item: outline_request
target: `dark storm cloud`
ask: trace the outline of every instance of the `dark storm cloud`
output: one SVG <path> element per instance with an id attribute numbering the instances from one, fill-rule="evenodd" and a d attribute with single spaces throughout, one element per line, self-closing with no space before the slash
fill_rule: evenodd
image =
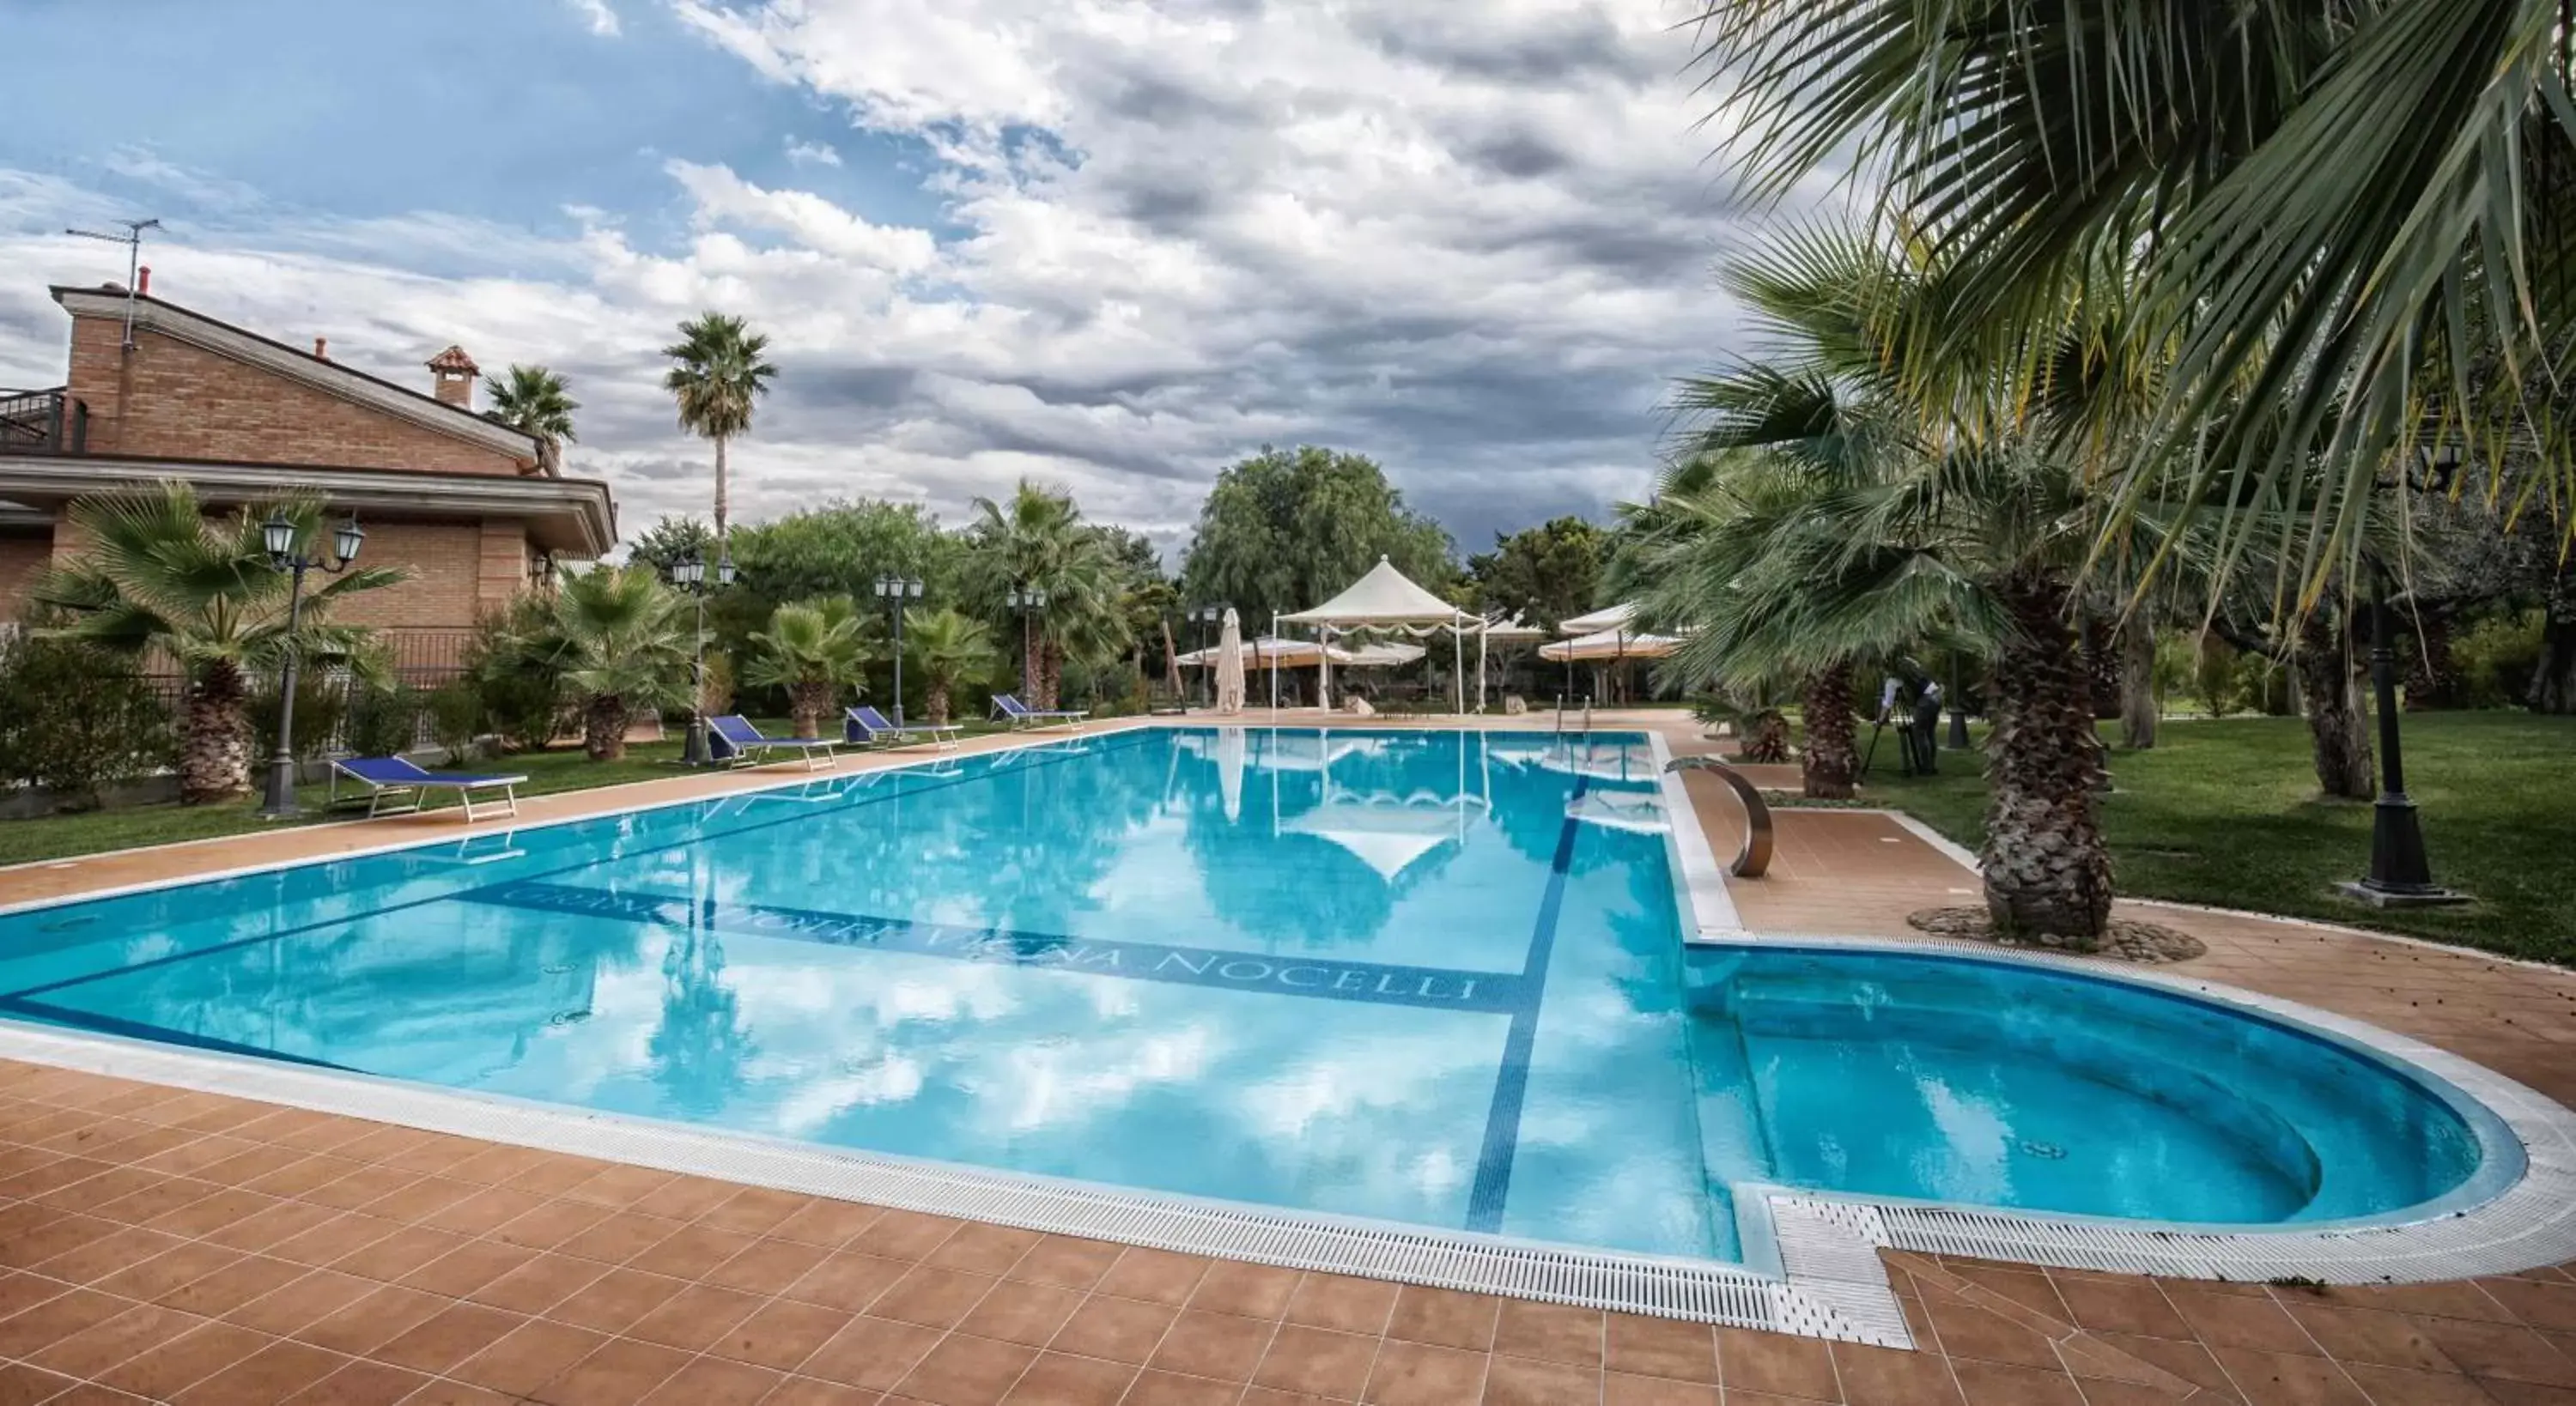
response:
<path id="1" fill-rule="evenodd" d="M 1472 166 L 1506 177 L 1526 180 L 1550 175 L 1569 167 L 1573 159 L 1560 148 L 1534 133 L 1523 131 L 1506 131 L 1469 139 L 1459 146 L 1458 154 Z"/>
<path id="2" fill-rule="evenodd" d="M 916 368 L 878 366 L 874 367 L 826 367 L 807 372 L 796 387 L 801 396 L 822 404 L 853 407 L 892 408 L 914 400 L 921 372 Z"/>
<path id="3" fill-rule="evenodd" d="M 1386 55 L 1486 81 L 1558 88 L 1605 76 L 1634 84 L 1663 76 L 1655 63 L 1618 33 L 1606 16 L 1596 12 L 1564 15 L 1516 29 L 1504 28 L 1479 6 L 1459 5 L 1436 24 L 1417 15 L 1398 20 L 1384 13 L 1357 19 L 1353 26 Z"/>

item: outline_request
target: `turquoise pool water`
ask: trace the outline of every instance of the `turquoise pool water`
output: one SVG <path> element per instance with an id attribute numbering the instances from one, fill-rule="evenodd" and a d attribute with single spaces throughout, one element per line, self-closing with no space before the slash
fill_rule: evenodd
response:
<path id="1" fill-rule="evenodd" d="M 2478 1168 L 2479 1140 L 2435 1090 L 2341 1046 L 2188 999 L 1985 963 L 1784 948 L 1684 948 L 1649 752 L 1643 738 L 1154 728 L 0 917 L 0 1015 L 789 1139 L 1169 1191 L 1611 1248 L 1729 1259 L 1739 1255 L 1730 1188 L 1750 1181 L 2152 1219 L 2264 1224 L 2380 1214 L 2443 1196 Z"/>

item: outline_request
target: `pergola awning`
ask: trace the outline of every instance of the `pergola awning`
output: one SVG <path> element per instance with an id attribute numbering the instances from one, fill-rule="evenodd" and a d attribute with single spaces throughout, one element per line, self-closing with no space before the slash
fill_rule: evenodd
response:
<path id="1" fill-rule="evenodd" d="M 1278 617 L 1282 622 L 1318 625 L 1341 629 L 1413 625 L 1472 627 L 1481 623 L 1477 617 L 1462 610 L 1408 579 L 1382 555 L 1376 566 L 1346 590 L 1325 603 L 1311 609 Z"/>
<path id="2" fill-rule="evenodd" d="M 1682 643 L 1677 637 L 1631 632 L 1614 628 L 1541 646 L 1538 652 L 1542 658 L 1552 662 L 1593 662 L 1660 658 L 1675 652 Z"/>
<path id="3" fill-rule="evenodd" d="M 1567 636 L 1583 636 L 1624 628 L 1634 616 L 1636 607 L 1632 602 L 1617 605 L 1561 620 L 1558 627 L 1559 634 Z"/>

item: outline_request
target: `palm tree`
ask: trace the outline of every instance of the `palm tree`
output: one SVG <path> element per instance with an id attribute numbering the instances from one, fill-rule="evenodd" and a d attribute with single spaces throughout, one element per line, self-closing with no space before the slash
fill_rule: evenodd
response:
<path id="1" fill-rule="evenodd" d="M 2552 480 L 2540 496 L 2564 503 L 2576 480 L 2575 430 L 2549 387 L 2567 384 L 2576 283 L 2576 147 L 2566 115 L 2576 53 L 2558 0 L 2387 0 L 2043 6 L 1988 0 L 1928 8 L 1909 0 L 1706 0 L 1699 32 L 1757 190 L 1781 193 L 1821 168 L 1850 164 L 1887 181 L 1887 208 L 1919 229 L 1958 272 L 1954 337 L 2016 339 L 2046 326 L 2100 258 L 2148 249 L 2137 337 L 2174 341 L 2173 392 L 2128 445 L 2115 484 L 2132 503 L 2165 479 L 2164 456 L 2195 443 L 2195 485 L 2302 482 L 2319 454 L 2329 466 L 2319 512 L 2297 519 L 2242 512 L 2239 494 L 2209 503 L 2231 554 L 2270 530 L 2293 538 L 2301 602 L 2361 555 L 2361 507 L 2425 433 L 2428 412 Z"/>
<path id="2" fill-rule="evenodd" d="M 689 599 L 667 586 L 648 565 L 630 564 L 623 567 L 602 567 L 567 577 L 546 608 L 531 620 L 531 634 L 516 643 L 542 666 L 555 670 L 582 702 L 585 752 L 593 762 L 622 759 L 627 729 L 640 710 L 676 706 L 685 701 L 694 633 Z"/>
<path id="3" fill-rule="evenodd" d="M 1666 522 L 1703 521 L 1696 538 L 1674 529 L 1632 572 L 1652 580 L 1643 600 L 1652 623 L 1695 628 L 1670 670 L 1750 682 L 1894 656 L 1927 643 L 1992 651 L 1995 725 L 1986 742 L 1992 793 L 1983 861 L 1987 905 L 1999 931 L 2097 939 L 2109 916 L 2112 873 L 2094 809 L 2103 760 L 2073 629 L 2078 574 L 2104 539 L 2142 560 L 2179 543 L 2157 512 L 2126 513 L 2092 486 L 2075 412 L 2100 409 L 2108 394 L 2032 380 L 2027 368 L 2053 365 L 2079 310 L 2065 308 L 2047 336 L 2002 351 L 1950 333 L 1947 269 L 1925 254 L 1853 229 L 1824 227 L 1791 234 L 1727 270 L 1728 285 L 1757 312 L 1772 358 L 1684 384 L 1682 403 L 1705 419 L 1695 445 L 1709 459 L 1708 486 L 1663 510 Z"/>
<path id="4" fill-rule="evenodd" d="M 765 359 L 768 337 L 750 332 L 742 318 L 710 311 L 679 326 L 681 340 L 663 350 L 676 363 L 665 377 L 665 388 L 675 396 L 681 428 L 715 443 L 713 517 L 714 534 L 720 552 L 726 539 L 728 516 L 727 448 L 731 438 L 749 432 L 757 399 L 765 394 L 778 369 Z"/>
<path id="5" fill-rule="evenodd" d="M 270 565 L 261 526 L 270 509 L 245 507 L 225 518 L 210 518 L 188 484 L 170 482 L 72 504 L 68 519 L 89 542 L 79 557 L 44 576 L 34 597 L 74 615 L 57 633 L 136 655 L 155 653 L 174 661 L 187 680 L 179 773 L 182 802 L 195 804 L 247 793 L 253 736 L 246 710 L 253 680 L 279 668 L 290 643 L 301 661 L 368 664 L 370 630 L 331 622 L 333 611 L 350 597 L 408 580 L 406 568 L 361 566 L 307 586 L 292 634 L 288 631 L 290 576 Z M 312 543 L 325 531 L 321 503 L 307 498 L 274 505 L 297 524 L 299 542 Z"/>
<path id="6" fill-rule="evenodd" d="M 1043 593 L 1046 607 L 1026 620 L 1021 681 L 1032 707 L 1054 708 L 1066 658 L 1090 662 L 1116 657 L 1133 635 L 1125 610 L 1127 587 L 1124 570 L 1097 530 L 1084 522 L 1070 495 L 1023 480 L 1007 503 L 979 497 L 974 502 L 977 518 L 967 531 L 971 567 L 979 596 L 998 612 L 1010 591 Z"/>
<path id="7" fill-rule="evenodd" d="M 562 377 L 542 366 L 511 364 L 506 379 L 487 377 L 485 385 L 491 404 L 485 413 L 487 417 L 538 439 L 541 447 L 541 461 L 550 473 L 559 467 L 561 445 L 576 441 L 572 413 L 581 407 L 568 393 Z"/>
<path id="8" fill-rule="evenodd" d="M 987 623 L 949 608 L 934 611 L 913 610 L 907 613 L 906 627 L 916 663 L 926 680 L 926 709 L 931 725 L 944 725 L 949 718 L 954 691 L 988 683 L 999 660 Z"/>
<path id="9" fill-rule="evenodd" d="M 791 717 L 796 737 L 810 739 L 820 735 L 820 723 L 843 686 L 859 684 L 869 657 L 856 607 L 848 595 L 836 595 L 805 602 L 782 604 L 773 611 L 767 629 L 750 634 L 753 652 L 742 679 L 755 686 L 784 688 L 789 696 Z"/>

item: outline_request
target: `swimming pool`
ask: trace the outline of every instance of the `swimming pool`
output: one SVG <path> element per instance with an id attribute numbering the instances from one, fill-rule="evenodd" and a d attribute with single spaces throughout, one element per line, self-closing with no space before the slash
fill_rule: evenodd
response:
<path id="1" fill-rule="evenodd" d="M 2344 1222 L 2438 1204 L 2500 1173 L 2479 1109 L 2432 1080 L 2323 1036 L 2162 991 L 2007 963 L 1781 945 L 1687 945 L 1652 750 L 1641 736 L 1145 728 L 1 916 L 0 1013 L 14 1019 L 795 1141 L 1150 1190 L 1607 1249 L 1725 1261 L 1744 1256 L 1734 1197 L 1756 1184 L 2105 1217 L 2248 1227 Z"/>

